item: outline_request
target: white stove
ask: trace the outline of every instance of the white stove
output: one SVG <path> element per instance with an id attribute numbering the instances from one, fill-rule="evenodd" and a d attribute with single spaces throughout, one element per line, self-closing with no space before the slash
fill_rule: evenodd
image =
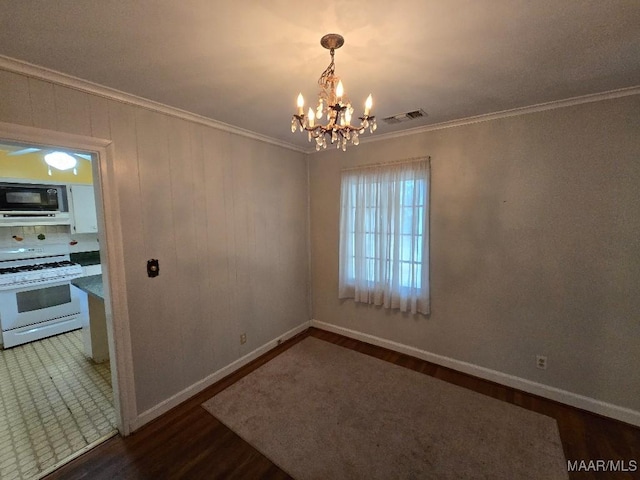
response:
<path id="1" fill-rule="evenodd" d="M 79 294 L 76 288 L 70 284 L 71 280 L 82 276 L 82 267 L 70 261 L 69 246 L 65 244 L 53 244 L 55 245 L 0 248 L 0 323 L 4 348 L 18 345 L 75 329 L 81 327 Z"/>

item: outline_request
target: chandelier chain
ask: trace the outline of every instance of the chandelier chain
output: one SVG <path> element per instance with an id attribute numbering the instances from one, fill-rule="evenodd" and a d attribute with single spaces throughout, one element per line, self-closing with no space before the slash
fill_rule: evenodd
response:
<path id="1" fill-rule="evenodd" d="M 326 80 L 328 77 L 335 76 L 335 68 L 334 55 L 335 49 L 332 48 L 330 49 L 331 61 L 329 65 L 324 71 L 321 75 L 318 81 L 319 86 L 323 86 L 326 84 Z"/>

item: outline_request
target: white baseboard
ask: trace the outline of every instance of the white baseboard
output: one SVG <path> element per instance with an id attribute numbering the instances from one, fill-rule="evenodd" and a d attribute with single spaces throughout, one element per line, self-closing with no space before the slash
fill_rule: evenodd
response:
<path id="1" fill-rule="evenodd" d="M 310 327 L 310 320 L 305 322 L 261 346 L 228 365 L 222 368 L 178 393 L 138 415 L 131 424 L 131 431 L 134 431 L 187 400 L 208 387 L 264 354 L 275 347 L 280 343 L 304 331 Z"/>
<path id="2" fill-rule="evenodd" d="M 437 354 L 357 331 L 312 319 L 309 326 L 335 333 L 405 354 L 487 380 L 552 400 L 634 425 L 640 427 L 640 412 L 560 389 L 476 365 Z"/>

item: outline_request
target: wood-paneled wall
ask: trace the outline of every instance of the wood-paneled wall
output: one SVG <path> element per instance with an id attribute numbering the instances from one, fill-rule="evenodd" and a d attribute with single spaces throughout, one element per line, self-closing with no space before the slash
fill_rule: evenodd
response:
<path id="1" fill-rule="evenodd" d="M 13 72 L 0 70 L 0 121 L 112 140 L 115 150 L 113 169 L 120 204 L 126 283 L 138 414 L 146 411 L 309 319 L 308 302 L 307 195 L 307 170 L 304 154 L 151 110 L 127 104 Z M 146 259 L 160 259 L 160 275 L 153 279 L 146 276 Z M 247 333 L 247 344 L 240 345 L 240 333 Z"/>

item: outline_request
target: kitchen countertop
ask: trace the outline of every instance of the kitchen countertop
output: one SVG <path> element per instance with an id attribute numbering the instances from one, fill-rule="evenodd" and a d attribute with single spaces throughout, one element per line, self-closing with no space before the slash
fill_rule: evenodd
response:
<path id="1" fill-rule="evenodd" d="M 96 265 L 100 265 L 100 251 L 90 251 L 88 252 L 79 252 L 70 254 L 70 259 L 72 262 L 80 264 L 82 266 Z"/>
<path id="2" fill-rule="evenodd" d="M 97 275 L 94 275 L 83 277 L 78 278 L 71 281 L 72 284 L 84 291 L 104 301 L 104 294 L 102 276 L 101 274 Z"/>

